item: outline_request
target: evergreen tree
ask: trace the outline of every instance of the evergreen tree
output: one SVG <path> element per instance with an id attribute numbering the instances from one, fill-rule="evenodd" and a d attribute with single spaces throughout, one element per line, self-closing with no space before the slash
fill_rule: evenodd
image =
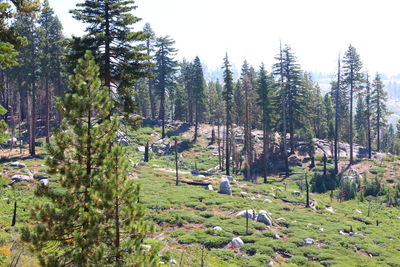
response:
<path id="1" fill-rule="evenodd" d="M 19 16 L 24 15 L 24 16 L 33 15 L 38 11 L 39 7 L 39 0 L 2 0 L 0 3 L 0 69 L 8 68 L 17 65 L 17 58 L 19 49 L 27 44 L 26 39 L 18 34 L 13 26 L 10 26 L 10 21 L 16 17 L 18 18 Z M 15 8 L 15 11 L 12 9 Z"/>
<path id="2" fill-rule="evenodd" d="M 39 53 L 38 45 L 39 41 L 38 37 L 38 33 L 36 25 L 37 19 L 33 16 L 18 16 L 14 24 L 15 30 L 19 35 L 25 37 L 28 44 L 20 49 L 18 59 L 19 63 L 18 66 L 14 67 L 11 75 L 18 81 L 19 89 L 21 90 L 20 95 L 26 96 L 24 99 L 24 104 L 21 103 L 21 111 L 23 108 L 26 115 L 29 140 L 29 152 L 31 156 L 36 155 L 36 131 L 38 90 L 39 90 L 39 67 L 40 63 L 38 55 Z M 25 73 L 22 77 L 21 73 Z"/>
<path id="3" fill-rule="evenodd" d="M 38 34 L 40 66 L 40 77 L 43 81 L 45 89 L 45 121 L 46 143 L 49 143 L 50 133 L 50 116 L 52 104 L 51 100 L 54 93 L 59 96 L 62 96 L 60 91 L 63 82 L 61 57 L 65 53 L 61 42 L 63 37 L 62 34 L 62 26 L 60 22 L 49 5 L 48 0 L 43 1 L 42 11 L 38 20 L 39 25 Z M 51 88 L 53 88 L 55 92 L 52 92 Z"/>
<path id="4" fill-rule="evenodd" d="M 296 130 L 302 128 L 303 124 L 302 120 L 306 105 L 306 101 L 304 101 L 306 94 L 304 87 L 302 85 L 302 72 L 296 58 L 291 49 L 287 44 L 282 50 L 278 59 L 278 63 L 274 65 L 274 73 L 282 77 L 283 86 L 280 91 L 281 98 L 281 102 L 280 104 L 282 109 L 287 111 L 285 120 L 287 121 L 288 131 L 290 135 L 290 149 L 292 155 L 295 149 L 294 137 Z"/>
<path id="5" fill-rule="evenodd" d="M 258 76 L 258 82 L 257 91 L 258 95 L 257 102 L 262 113 L 263 144 L 263 160 L 264 158 L 263 166 L 263 170 L 264 182 L 266 182 L 267 176 L 267 169 L 269 164 L 270 144 L 271 135 L 275 129 L 275 126 L 278 115 L 277 110 L 276 87 L 272 76 L 267 74 L 265 70 L 264 64 L 261 64 Z"/>
<path id="6" fill-rule="evenodd" d="M 193 63 L 193 72 L 194 70 L 193 79 L 194 77 L 193 83 L 194 87 L 193 88 L 194 101 L 195 113 L 195 128 L 194 137 L 193 141 L 196 142 L 197 141 L 198 131 L 198 126 L 204 109 L 205 87 L 203 72 L 201 63 L 199 57 L 196 57 Z"/>
<path id="7" fill-rule="evenodd" d="M 155 73 L 156 78 L 155 85 L 160 101 L 159 117 L 162 121 L 162 138 L 166 137 L 165 136 L 165 119 L 166 99 L 168 91 L 172 91 L 175 84 L 175 76 L 177 69 L 177 63 L 174 59 L 177 50 L 173 46 L 175 41 L 168 36 L 157 38 L 157 42 L 155 46 L 157 50 L 155 54 L 155 62 L 156 60 Z"/>
<path id="8" fill-rule="evenodd" d="M 132 99 L 132 87 L 138 79 L 148 76 L 147 70 L 149 66 L 148 57 L 144 51 L 144 47 L 137 45 L 137 42 L 145 41 L 148 35 L 140 31 L 137 32 L 133 31 L 133 26 L 141 20 L 132 14 L 136 8 L 134 0 L 86 0 L 82 3 L 77 3 L 77 9 L 71 11 L 75 19 L 79 20 L 88 25 L 86 29 L 88 39 L 94 39 L 91 43 L 91 48 L 96 50 L 100 54 L 97 60 L 101 70 L 101 76 L 104 80 L 104 84 L 109 90 L 110 96 L 114 90 L 118 93 L 117 97 L 125 112 L 131 112 L 134 107 Z M 85 52 L 88 47 L 79 52 Z M 83 54 L 77 54 L 78 58 Z"/>
<path id="9" fill-rule="evenodd" d="M 230 175 L 230 140 L 232 121 L 232 115 L 233 93 L 233 74 L 231 70 L 231 66 L 229 61 L 227 53 L 224 59 L 223 71 L 224 83 L 224 94 L 226 113 L 226 126 L 225 133 L 226 137 L 225 138 L 226 144 L 225 161 L 226 175 Z"/>
<path id="10" fill-rule="evenodd" d="M 343 61 L 343 84 L 348 88 L 349 106 L 349 133 L 350 155 L 350 164 L 353 164 L 353 119 L 354 121 L 353 114 L 353 102 L 354 94 L 360 90 L 363 79 L 363 75 L 361 71 L 362 63 L 359 55 L 354 47 L 350 45 L 344 56 Z"/>
<path id="11" fill-rule="evenodd" d="M 107 118 L 112 107 L 112 102 L 108 94 L 108 88 L 102 87 L 99 77 L 99 69 L 88 51 L 84 59 L 79 60 L 75 72 L 69 79 L 71 92 L 57 102 L 64 118 L 60 131 L 55 132 L 54 139 L 47 147 L 49 155 L 46 162 L 49 167 L 49 173 L 58 176 L 62 189 L 56 191 L 53 187 L 41 186 L 37 188 L 36 195 L 48 198 L 51 202 L 34 207 L 33 219 L 39 222 L 32 230 L 25 228 L 22 236 L 23 240 L 31 242 L 43 266 L 104 266 L 110 263 L 114 266 L 122 266 L 124 262 L 131 262 L 145 256 L 138 248 L 142 239 L 149 229 L 143 221 L 143 208 L 137 204 L 138 188 L 127 182 L 126 175 L 127 164 L 123 156 L 124 152 L 119 146 L 110 148 L 118 130 L 118 121 L 115 115 L 109 121 Z"/>
<path id="12" fill-rule="evenodd" d="M 372 120 L 374 131 L 375 129 L 376 139 L 377 151 L 381 151 L 381 143 L 382 129 L 386 126 L 387 122 L 386 116 L 390 113 L 388 113 L 386 104 L 387 100 L 387 93 L 384 89 L 384 85 L 378 72 L 372 84 L 371 100 L 372 114 Z"/>
<path id="13" fill-rule="evenodd" d="M 357 101 L 355 119 L 354 124 L 355 122 L 356 136 L 356 140 L 357 144 L 364 146 L 368 145 L 367 144 L 366 125 L 367 124 L 365 119 L 366 117 L 366 110 L 364 101 L 362 96 L 360 94 L 357 99 Z"/>
<path id="14" fill-rule="evenodd" d="M 156 39 L 155 34 L 151 27 L 149 23 L 146 23 L 143 29 L 143 32 L 148 35 L 145 41 L 146 43 L 146 53 L 148 58 L 147 60 L 149 64 L 149 65 L 154 62 L 152 62 L 152 58 L 154 51 L 154 46 Z M 151 116 L 154 120 L 156 117 L 156 96 L 154 90 L 154 79 L 148 76 L 147 80 L 147 84 L 148 92 L 150 107 Z M 152 66 L 148 66 L 148 71 L 152 70 Z"/>

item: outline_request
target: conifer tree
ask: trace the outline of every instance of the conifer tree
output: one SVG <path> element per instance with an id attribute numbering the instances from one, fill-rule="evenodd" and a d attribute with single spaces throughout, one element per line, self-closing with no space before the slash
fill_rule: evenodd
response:
<path id="1" fill-rule="evenodd" d="M 193 141 L 196 142 L 197 141 L 198 131 L 198 127 L 200 120 L 204 107 L 205 90 L 204 77 L 201 63 L 199 57 L 196 57 L 193 63 L 193 69 L 194 73 L 193 75 L 194 81 L 193 79 L 194 91 L 193 90 L 194 97 L 195 119 L 195 128 L 194 137 Z"/>
<path id="2" fill-rule="evenodd" d="M 363 75 L 361 71 L 362 63 L 359 55 L 354 47 L 350 45 L 344 56 L 343 61 L 343 85 L 345 85 L 348 90 L 349 108 L 349 133 L 350 155 L 350 164 L 353 164 L 354 160 L 353 149 L 353 120 L 354 122 L 353 113 L 353 102 L 354 96 L 361 88 L 361 83 L 363 80 Z"/>
<path id="3" fill-rule="evenodd" d="M 50 8 L 48 0 L 43 1 L 42 11 L 38 20 L 39 25 L 38 34 L 38 38 L 40 65 L 40 71 L 39 75 L 43 82 L 45 89 L 45 121 L 46 143 L 49 143 L 50 133 L 50 115 L 52 103 L 51 100 L 52 94 L 56 93 L 59 97 L 61 94 L 60 90 L 62 86 L 62 68 L 61 57 L 64 53 L 64 50 L 61 44 L 62 38 L 62 26 L 58 18 L 54 15 L 54 11 Z M 52 86 L 54 90 L 50 90 Z"/>
<path id="4" fill-rule="evenodd" d="M 148 75 L 147 70 L 150 65 L 144 47 L 137 44 L 138 42 L 145 41 L 148 35 L 140 31 L 134 31 L 133 27 L 140 19 L 132 14 L 136 8 L 134 0 L 86 0 L 82 3 L 78 3 L 76 9 L 71 11 L 75 19 L 79 20 L 88 25 L 86 29 L 87 34 L 84 38 L 89 38 L 91 46 L 81 50 L 76 56 L 80 58 L 85 51 L 89 48 L 96 50 L 100 55 L 96 58 L 101 70 L 101 76 L 105 85 L 109 90 L 110 96 L 114 90 L 118 93 L 117 98 L 124 112 L 130 113 L 134 107 L 132 97 L 132 87 L 137 80 Z"/>
<path id="5" fill-rule="evenodd" d="M 290 137 L 290 149 L 292 155 L 295 149 L 294 139 L 295 131 L 302 127 L 302 122 L 301 120 L 305 110 L 305 103 L 304 99 L 306 95 L 304 87 L 302 85 L 302 72 L 296 58 L 289 45 L 285 45 L 278 58 L 279 62 L 274 65 L 274 74 L 281 76 L 283 86 L 280 90 L 281 98 L 281 106 L 282 110 L 286 110 L 286 118 L 280 120 L 284 120 L 287 122 L 288 130 Z"/>
<path id="6" fill-rule="evenodd" d="M 384 86 L 379 73 L 377 73 L 374 80 L 372 84 L 371 101 L 372 110 L 373 118 L 372 116 L 373 126 L 377 138 L 376 141 L 377 151 L 380 151 L 381 147 L 381 143 L 382 129 L 386 126 L 387 122 L 387 118 L 388 113 L 386 104 L 387 100 L 387 93 L 384 89 Z"/>
<path id="7" fill-rule="evenodd" d="M 118 130 L 118 121 L 116 116 L 107 119 L 113 104 L 108 94 L 108 88 L 102 87 L 99 77 L 99 70 L 92 57 L 89 52 L 79 61 L 74 73 L 69 80 L 71 92 L 57 102 L 64 119 L 60 130 L 54 134 L 54 140 L 47 147 L 49 156 L 46 162 L 49 168 L 49 173 L 59 178 L 61 190 L 46 186 L 37 187 L 36 196 L 49 198 L 50 202 L 35 207 L 33 211 L 33 219 L 39 223 L 33 229 L 25 228 L 22 236 L 23 240 L 31 242 L 34 249 L 38 254 L 41 265 L 46 266 L 105 266 L 109 264 L 121 267 L 123 262 L 131 262 L 143 256 L 142 252 L 138 250 L 141 241 L 149 229 L 142 221 L 143 209 L 137 203 L 138 189 L 126 181 L 126 163 L 123 150 L 118 147 L 110 148 Z"/>
<path id="8" fill-rule="evenodd" d="M 225 138 L 226 144 L 225 161 L 226 175 L 230 175 L 230 147 L 232 119 L 232 115 L 233 93 L 233 74 L 231 70 L 231 66 L 229 61 L 227 53 L 224 59 L 223 71 L 224 83 L 224 94 L 226 113 L 226 121 L 225 119 L 226 126 L 225 133 L 226 137 Z"/>
<path id="9" fill-rule="evenodd" d="M 264 64 L 261 64 L 258 76 L 258 81 L 257 92 L 258 94 L 257 103 L 262 113 L 261 118 L 262 118 L 263 140 L 263 169 L 264 183 L 266 182 L 267 176 L 267 170 L 269 162 L 270 146 L 270 141 L 271 135 L 275 127 L 276 122 L 278 114 L 277 111 L 277 103 L 275 85 L 272 76 L 267 74 L 265 70 Z"/>
<path id="10" fill-rule="evenodd" d="M 168 92 L 172 92 L 176 79 L 175 75 L 177 71 L 177 63 L 174 58 L 176 54 L 177 50 L 173 46 L 175 42 L 171 37 L 167 36 L 158 38 L 155 46 L 157 50 L 155 54 L 155 58 L 156 64 L 155 68 L 156 84 L 155 84 L 160 101 L 159 118 L 162 122 L 162 138 L 166 137 L 165 136 L 165 132 L 166 100 Z"/>
<path id="11" fill-rule="evenodd" d="M 364 101 L 362 96 L 360 94 L 357 99 L 357 101 L 355 119 L 354 124 L 355 122 L 356 136 L 356 140 L 359 145 L 365 146 L 367 143 L 366 126 L 366 110 Z"/>
<path id="12" fill-rule="evenodd" d="M 147 36 L 145 41 L 146 43 L 146 52 L 148 59 L 147 58 L 148 63 L 154 63 L 151 59 L 153 55 L 154 51 L 154 44 L 156 40 L 155 34 L 151 27 L 149 23 L 146 23 L 143 29 L 143 32 L 148 35 Z M 154 90 L 154 79 L 150 77 L 147 78 L 147 83 L 149 99 L 150 104 L 151 118 L 154 119 L 156 118 L 156 98 Z M 152 66 L 148 66 L 148 71 L 152 70 Z"/>

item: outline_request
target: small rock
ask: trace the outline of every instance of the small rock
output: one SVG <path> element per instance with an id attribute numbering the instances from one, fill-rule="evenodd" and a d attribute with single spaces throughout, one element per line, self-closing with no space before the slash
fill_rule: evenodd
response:
<path id="1" fill-rule="evenodd" d="M 280 236 L 277 234 L 275 234 L 274 237 L 274 239 L 278 239 L 276 240 L 280 239 Z"/>
<path id="2" fill-rule="evenodd" d="M 332 208 L 334 207 L 327 207 L 326 210 L 331 213 L 335 213 L 334 209 Z"/>
<path id="3" fill-rule="evenodd" d="M 363 214 L 363 212 L 357 209 L 354 211 L 359 214 Z"/>
<path id="4" fill-rule="evenodd" d="M 38 182 L 45 186 L 47 186 L 49 182 L 49 179 L 42 179 Z"/>
<path id="5" fill-rule="evenodd" d="M 313 225 L 310 223 L 305 226 L 308 228 L 309 228 Z"/>
<path id="6" fill-rule="evenodd" d="M 177 261 L 175 259 L 171 259 L 170 262 L 172 265 L 177 265 Z"/>
<path id="7" fill-rule="evenodd" d="M 268 262 L 268 266 L 273 266 L 275 263 L 272 259 Z"/>
<path id="8" fill-rule="evenodd" d="M 276 220 L 280 222 L 281 221 L 285 221 L 285 219 L 281 217 L 276 219 Z"/>
<path id="9" fill-rule="evenodd" d="M 240 247 L 244 245 L 244 244 L 243 240 L 239 237 L 236 237 L 232 239 L 231 244 L 235 246 Z"/>
<path id="10" fill-rule="evenodd" d="M 138 148 L 137 146 L 137 151 L 144 153 L 145 151 L 145 146 L 139 146 Z"/>
<path id="11" fill-rule="evenodd" d="M 220 231 L 223 229 L 221 227 L 217 226 L 212 229 L 215 231 Z"/>
<path id="12" fill-rule="evenodd" d="M 313 245 L 314 244 L 314 240 L 310 238 L 305 238 L 307 239 L 304 239 L 306 245 Z"/>
<path id="13" fill-rule="evenodd" d="M 341 229 L 339 232 L 340 235 L 346 235 Z"/>
<path id="14" fill-rule="evenodd" d="M 302 194 L 298 191 L 292 191 L 291 194 L 296 196 L 300 196 Z"/>
<path id="15" fill-rule="evenodd" d="M 26 168 L 26 164 L 22 163 L 21 163 L 17 161 L 18 162 L 14 162 L 10 163 L 9 167 L 10 165 L 10 167 L 21 168 Z"/>
<path id="16" fill-rule="evenodd" d="M 396 218 L 396 219 L 400 220 L 400 216 Z"/>
<path id="17" fill-rule="evenodd" d="M 269 199 L 264 199 L 263 202 L 266 203 L 271 203 L 273 202 Z"/>
<path id="18" fill-rule="evenodd" d="M 319 229 L 322 233 L 324 230 L 324 228 L 320 227 Z"/>
<path id="19" fill-rule="evenodd" d="M 207 187 L 207 190 L 212 191 L 214 191 L 213 187 L 210 183 Z"/>

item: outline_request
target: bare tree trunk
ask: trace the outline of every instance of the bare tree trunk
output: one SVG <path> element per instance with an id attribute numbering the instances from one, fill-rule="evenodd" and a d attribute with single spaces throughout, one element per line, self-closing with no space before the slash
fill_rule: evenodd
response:
<path id="1" fill-rule="evenodd" d="M 338 168 L 339 154 L 339 141 L 338 143 L 339 135 L 338 137 L 339 130 L 338 132 L 340 116 L 339 109 L 339 101 L 340 81 L 340 57 L 339 55 L 338 62 L 338 69 L 337 86 L 335 94 L 335 124 L 334 143 L 334 158 L 335 170 L 335 174 L 338 174 L 339 170 Z"/>

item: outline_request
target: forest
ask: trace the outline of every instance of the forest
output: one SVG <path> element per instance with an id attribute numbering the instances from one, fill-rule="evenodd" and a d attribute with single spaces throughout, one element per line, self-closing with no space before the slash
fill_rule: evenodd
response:
<path id="1" fill-rule="evenodd" d="M 398 246 L 400 231 L 400 121 L 395 124 L 389 123 L 388 94 L 381 73 L 368 73 L 356 47 L 350 44 L 338 58 L 329 92 L 324 93 L 311 73 L 303 69 L 290 44 L 280 43 L 273 60 L 254 67 L 244 59 L 238 79 L 234 77 L 228 51 L 221 58 L 221 78 L 205 80 L 205 64 L 199 55 L 192 59 L 178 59 L 174 36 L 159 36 L 147 22 L 142 29 L 137 26 L 142 19 L 135 16 L 137 6 L 133 0 L 84 0 L 70 14 L 86 26 L 84 36 L 64 36 L 62 24 L 47 0 L 0 0 L 0 6 L 0 140 L 1 144 L 0 161 L 0 266 L 281 266 L 400 266 Z"/>

